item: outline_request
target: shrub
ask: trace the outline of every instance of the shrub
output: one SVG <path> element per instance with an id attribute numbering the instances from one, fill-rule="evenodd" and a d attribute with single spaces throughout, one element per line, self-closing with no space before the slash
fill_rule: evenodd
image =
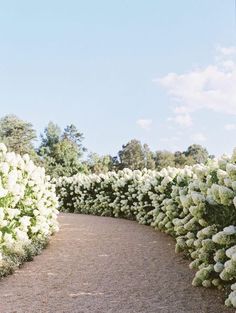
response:
<path id="1" fill-rule="evenodd" d="M 43 248 L 47 243 L 49 236 L 58 230 L 57 216 L 58 212 L 57 210 L 58 202 L 55 192 L 55 186 L 50 181 L 50 177 L 45 175 L 45 170 L 40 167 L 36 167 L 27 154 L 22 157 L 12 152 L 8 152 L 4 144 L 0 144 L 0 277 L 11 272 L 25 260 L 29 260 Z"/>
<path id="2" fill-rule="evenodd" d="M 206 165 L 187 166 L 183 169 L 169 168 L 164 169 L 159 172 L 148 170 L 141 171 L 137 170 L 133 171 L 125 169 L 116 173 L 112 172 L 98 175 L 78 175 L 71 177 L 62 177 L 57 180 L 57 187 L 61 211 L 72 212 L 134 219 L 142 224 L 146 224 L 163 231 L 176 238 L 176 252 L 182 252 L 191 259 L 190 267 L 197 270 L 192 284 L 198 286 L 224 288 L 231 287 L 232 291 L 226 301 L 226 305 L 236 306 L 236 197 L 236 159 L 234 155 L 232 158 L 224 157 L 218 160 L 209 160 Z"/>

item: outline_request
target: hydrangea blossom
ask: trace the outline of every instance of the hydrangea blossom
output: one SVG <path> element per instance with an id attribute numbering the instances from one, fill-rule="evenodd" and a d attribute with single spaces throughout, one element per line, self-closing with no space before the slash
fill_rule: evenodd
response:
<path id="1" fill-rule="evenodd" d="M 4 144 L 0 143 L 0 276 L 4 275 L 10 271 L 12 266 L 15 266 L 23 260 L 28 255 L 36 253 L 40 245 L 42 245 L 47 241 L 49 236 L 59 229 L 57 220 L 58 210 L 58 202 L 55 190 L 55 185 L 50 182 L 50 178 L 46 176 L 43 168 L 35 166 L 28 155 L 20 156 L 12 152 L 8 152 Z"/>
<path id="2" fill-rule="evenodd" d="M 176 252 L 181 251 L 193 260 L 189 266 L 197 271 L 192 285 L 208 287 L 214 286 L 220 288 L 226 284 L 236 281 L 236 159 L 236 151 L 231 159 L 226 155 L 219 159 L 208 160 L 207 165 L 200 164 L 179 169 L 169 167 L 158 172 L 150 170 L 134 171 L 127 169 L 121 171 L 97 175 L 89 175 L 79 174 L 72 177 L 61 177 L 56 181 L 61 211 L 120 217 L 137 220 L 139 223 L 148 225 L 165 232 L 176 238 Z M 236 286 L 225 303 L 236 307 Z M 38 208 L 39 214 L 46 214 L 43 209 Z M 5 192 L 0 186 L 0 194 Z M 2 223 L 1 218 L 2 214 L 0 209 L 0 223 Z M 38 231 L 34 226 L 33 231 Z M 5 172 L 10 170 L 6 167 Z M 37 211 L 33 214 L 37 216 Z"/>

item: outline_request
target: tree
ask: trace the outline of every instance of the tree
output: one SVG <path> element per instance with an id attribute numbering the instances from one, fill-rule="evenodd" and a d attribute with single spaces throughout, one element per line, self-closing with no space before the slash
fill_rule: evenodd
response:
<path id="1" fill-rule="evenodd" d="M 185 153 L 185 156 L 189 158 L 192 158 L 194 164 L 195 163 L 206 163 L 209 157 L 209 155 L 207 149 L 201 146 L 202 145 L 192 144 L 194 145 L 190 145 Z"/>
<path id="2" fill-rule="evenodd" d="M 120 167 L 123 168 L 129 168 L 133 170 L 138 169 L 143 169 L 145 166 L 144 153 L 143 148 L 140 141 L 133 139 L 125 145 L 122 146 L 122 151 L 121 149 L 118 153 L 120 161 Z"/>
<path id="3" fill-rule="evenodd" d="M 175 157 L 173 153 L 168 151 L 158 151 L 155 153 L 154 160 L 155 158 L 155 163 L 157 170 L 162 170 L 160 169 L 165 168 L 169 166 L 174 167 L 175 165 Z"/>
<path id="4" fill-rule="evenodd" d="M 119 169 L 128 168 L 133 169 L 131 170 L 139 169 L 141 169 L 140 170 L 144 168 L 153 169 L 155 168 L 155 163 L 154 159 L 153 154 L 150 150 L 149 146 L 146 144 L 142 145 L 140 141 L 134 139 L 130 141 L 125 145 L 123 145 L 121 150 L 118 152 L 119 160 Z M 113 162 L 115 168 L 116 166 L 116 158 L 113 158 Z"/>
<path id="5" fill-rule="evenodd" d="M 49 154 L 52 150 L 55 144 L 59 143 L 61 135 L 61 130 L 59 126 L 50 121 L 47 126 L 44 130 L 44 135 L 40 134 L 41 140 L 41 144 L 38 150 L 38 151 L 41 156 Z"/>
<path id="6" fill-rule="evenodd" d="M 100 156 L 96 153 L 91 153 L 88 157 L 88 159 L 86 163 L 89 171 L 93 173 L 99 174 L 100 173 L 106 173 L 109 171 L 113 170 L 113 159 L 110 155 Z"/>
<path id="7" fill-rule="evenodd" d="M 32 124 L 21 119 L 14 115 L 7 115 L 0 119 L 0 140 L 8 146 L 9 151 L 13 151 L 22 155 L 28 153 L 31 157 L 36 158 L 36 154 L 33 145 L 33 141 L 37 139 L 36 132 L 33 128 Z"/>
<path id="8" fill-rule="evenodd" d="M 120 161 L 119 162 L 119 157 L 118 156 L 114 156 L 113 158 L 112 156 L 112 170 L 117 171 L 121 168 Z"/>
<path id="9" fill-rule="evenodd" d="M 155 169 L 155 163 L 153 151 L 152 153 L 148 145 L 146 144 L 143 145 L 144 158 L 145 168 L 150 169 Z"/>
<path id="10" fill-rule="evenodd" d="M 191 161 L 190 158 L 187 157 L 184 152 L 178 151 L 177 150 L 174 154 L 174 159 L 175 165 L 177 168 L 181 168 L 185 166 L 185 165 L 189 165 L 190 161 Z"/>
<path id="11" fill-rule="evenodd" d="M 71 176 L 76 174 L 79 172 L 83 172 L 83 166 L 78 157 L 78 152 L 75 146 L 71 141 L 62 139 L 58 143 L 54 145 L 52 150 L 50 154 L 45 157 L 45 167 L 47 171 L 50 175 L 54 177 L 65 176 Z"/>
<path id="12" fill-rule="evenodd" d="M 82 133 L 80 133 L 77 129 L 75 125 L 71 124 L 67 126 L 66 127 L 62 136 L 62 139 L 66 139 L 73 143 L 78 147 L 80 148 L 81 152 L 87 150 L 82 146 L 82 142 L 84 138 Z"/>
<path id="13" fill-rule="evenodd" d="M 71 176 L 80 172 L 84 171 L 84 166 L 81 161 L 84 149 L 81 142 L 83 138 L 82 134 L 78 132 L 77 128 L 73 124 L 66 127 L 62 134 L 60 128 L 55 124 L 50 121 L 48 125 L 44 131 L 44 135 L 45 136 L 41 135 L 41 144 L 39 150 L 39 154 L 44 162 L 44 164 L 47 173 L 54 177 L 63 176 Z"/>

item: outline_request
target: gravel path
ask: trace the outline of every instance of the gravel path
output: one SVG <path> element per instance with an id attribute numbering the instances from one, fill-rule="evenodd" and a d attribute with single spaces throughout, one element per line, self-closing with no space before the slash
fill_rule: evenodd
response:
<path id="1" fill-rule="evenodd" d="M 49 246 L 40 256 L 35 257 L 34 261 L 26 264 L 14 274 L 0 280 L 0 313 L 155 313 L 225 313 L 235 312 L 223 306 L 223 296 L 221 292 L 191 286 L 193 272 L 188 269 L 188 264 L 181 256 L 174 253 L 174 242 L 170 237 L 147 226 L 139 225 L 135 222 L 125 220 L 73 214 L 61 214 L 59 218 L 61 225 L 61 231 L 53 237 Z"/>

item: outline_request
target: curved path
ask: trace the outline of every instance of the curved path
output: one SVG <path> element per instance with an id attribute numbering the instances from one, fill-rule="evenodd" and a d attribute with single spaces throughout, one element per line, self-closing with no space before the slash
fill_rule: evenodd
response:
<path id="1" fill-rule="evenodd" d="M 7 313 L 191 313 L 225 313 L 234 311 L 223 306 L 223 296 L 221 292 L 191 286 L 193 272 L 188 269 L 188 262 L 174 252 L 174 241 L 165 234 L 158 232 L 147 226 L 139 225 L 135 222 L 125 220 L 82 215 L 63 214 L 59 217 L 61 225 L 61 231 L 52 239 L 48 248 L 39 256 L 35 257 L 34 261 L 26 264 L 14 274 L 5 278 L 0 281 L 0 313 Z"/>

